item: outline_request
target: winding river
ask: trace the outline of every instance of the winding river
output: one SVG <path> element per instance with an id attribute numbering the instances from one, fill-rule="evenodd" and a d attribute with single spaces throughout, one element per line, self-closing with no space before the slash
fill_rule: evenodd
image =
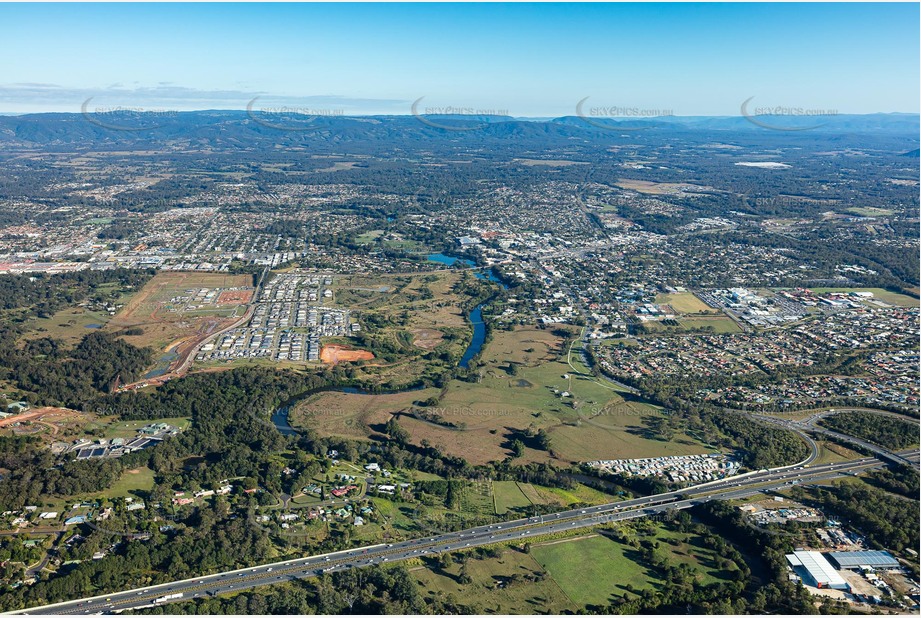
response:
<path id="1" fill-rule="evenodd" d="M 475 307 L 468 315 L 468 320 L 473 327 L 473 336 L 470 343 L 462 356 L 458 366 L 462 368 L 467 368 L 470 362 L 481 350 L 485 342 L 486 334 L 486 328 L 482 316 L 482 304 Z M 451 266 L 458 261 L 470 267 L 475 267 L 475 263 L 470 260 L 438 253 L 428 255 L 428 260 Z M 495 282 L 507 290 L 506 285 L 496 277 L 491 268 L 485 272 L 481 269 L 475 272 L 475 277 Z"/>
<path id="2" fill-rule="evenodd" d="M 462 368 L 467 368 L 471 360 L 481 351 L 486 339 L 486 326 L 482 317 L 482 303 L 473 308 L 467 316 L 473 328 L 473 336 L 470 343 L 464 352 L 458 364 Z M 288 417 L 289 411 L 296 401 L 312 395 L 318 391 L 314 391 L 309 393 L 300 395 L 294 400 L 279 408 L 271 415 L 271 423 L 284 435 L 295 435 L 299 432 L 289 424 Z M 475 266 L 474 262 L 461 258 L 438 253 L 427 256 L 429 260 L 450 266 L 459 261 L 471 267 Z M 327 390 L 346 393 L 370 395 L 377 394 L 388 394 L 384 392 L 374 392 L 352 387 L 330 387 L 319 390 Z M 475 277 L 495 282 L 507 290 L 506 285 L 496 277 L 493 271 L 489 268 L 485 273 L 482 269 L 475 272 Z M 387 391 L 391 393 L 421 390 L 420 385 L 395 391 Z"/>

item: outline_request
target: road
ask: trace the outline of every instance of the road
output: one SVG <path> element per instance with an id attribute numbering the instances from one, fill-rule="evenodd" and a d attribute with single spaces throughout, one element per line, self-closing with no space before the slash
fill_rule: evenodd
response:
<path id="1" fill-rule="evenodd" d="M 394 562 L 421 556 L 510 541 L 523 541 L 544 535 L 657 514 L 670 509 L 682 509 L 711 500 L 739 499 L 766 490 L 794 483 L 822 481 L 879 467 L 885 465 L 874 457 L 809 467 L 798 466 L 763 471 L 713 482 L 683 490 L 490 525 L 387 545 L 377 545 L 263 565 L 132 590 L 12 612 L 19 615 L 42 614 L 81 614 L 112 613 L 159 604 L 210 596 L 319 575 L 323 573 Z M 156 602 L 163 597 L 182 593 L 182 597 Z M 913 460 L 918 460 L 918 450 L 903 456 Z"/>
<path id="2" fill-rule="evenodd" d="M 801 421 L 756 414 L 752 414 L 753 418 L 789 429 L 805 437 L 806 433 L 816 434 L 858 446 L 870 452 L 887 461 L 917 468 L 919 464 L 878 445 L 856 437 L 844 434 L 818 426 L 814 423 L 823 417 L 836 412 L 829 412 L 822 414 L 818 414 Z M 807 441 L 811 442 L 814 449 L 816 444 L 807 437 Z"/>
<path id="3" fill-rule="evenodd" d="M 222 328 L 203 337 L 192 345 L 183 355 L 175 366 L 166 372 L 153 378 L 145 379 L 121 386 L 119 391 L 126 391 L 149 386 L 160 385 L 174 378 L 183 376 L 193 363 L 197 354 L 206 343 L 213 341 L 224 334 L 247 323 L 251 319 L 256 307 L 258 297 L 264 280 L 269 269 L 265 268 L 262 273 L 258 282 L 254 288 L 252 299 L 248 304 L 243 316 Z"/>
<path id="4" fill-rule="evenodd" d="M 826 408 L 817 410 L 808 418 L 802 420 L 801 422 L 808 424 L 813 424 L 823 418 L 843 413 L 854 412 L 865 412 L 888 417 L 907 422 L 913 422 L 917 424 L 921 424 L 921 418 L 908 416 L 907 415 L 895 412 L 870 408 L 856 407 L 838 407 L 836 408 Z"/>

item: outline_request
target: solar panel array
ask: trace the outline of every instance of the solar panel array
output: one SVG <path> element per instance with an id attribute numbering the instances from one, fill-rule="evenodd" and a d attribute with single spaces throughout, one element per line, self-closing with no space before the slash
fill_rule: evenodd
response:
<path id="1" fill-rule="evenodd" d="M 830 552 L 828 556 L 834 564 L 843 569 L 863 566 L 867 566 L 879 568 L 895 568 L 899 566 L 898 562 L 892 555 L 885 551 L 869 550 L 861 551 L 839 552 Z"/>

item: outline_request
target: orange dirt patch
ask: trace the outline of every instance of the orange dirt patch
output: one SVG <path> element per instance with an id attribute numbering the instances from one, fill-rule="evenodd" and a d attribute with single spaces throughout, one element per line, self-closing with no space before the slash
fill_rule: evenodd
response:
<path id="1" fill-rule="evenodd" d="M 427 350 L 431 350 L 438 346 L 443 340 L 443 334 L 440 330 L 420 328 L 412 331 L 414 338 L 412 345 Z"/>
<path id="2" fill-rule="evenodd" d="M 334 365 L 340 362 L 356 361 L 361 360 L 370 360 L 374 359 L 374 355 L 370 351 L 350 349 L 340 345 L 327 345 L 322 347 L 320 357 L 323 362 Z"/>
<path id="3" fill-rule="evenodd" d="M 16 415 L 0 419 L 0 428 L 11 427 L 13 432 L 17 434 L 26 433 L 34 433 L 39 430 L 38 426 L 42 426 L 49 430 L 51 435 L 57 435 L 60 429 L 70 421 L 73 421 L 84 416 L 79 412 L 65 408 L 47 407 L 41 407 Z"/>
<path id="4" fill-rule="evenodd" d="M 237 290 L 235 291 L 223 291 L 218 295 L 217 304 L 222 305 L 229 304 L 233 305 L 249 303 L 253 295 L 253 290 Z"/>

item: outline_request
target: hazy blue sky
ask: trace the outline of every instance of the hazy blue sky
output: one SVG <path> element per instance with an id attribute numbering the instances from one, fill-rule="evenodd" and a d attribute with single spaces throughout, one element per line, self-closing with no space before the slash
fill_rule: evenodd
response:
<path id="1" fill-rule="evenodd" d="M 424 96 L 418 111 L 450 107 L 523 116 L 573 115 L 577 102 L 589 96 L 586 106 L 612 106 L 669 111 L 677 115 L 738 115 L 742 101 L 755 96 L 750 106 L 784 106 L 852 113 L 919 111 L 919 6 L 915 4 L 430 4 L 184 4 L 0 4 L 0 58 L 0 112 L 75 111 L 91 96 L 90 107 L 127 106 L 168 109 L 243 108 L 259 94 L 258 108 L 284 105 L 328 113 L 409 113 L 412 102 Z"/>

